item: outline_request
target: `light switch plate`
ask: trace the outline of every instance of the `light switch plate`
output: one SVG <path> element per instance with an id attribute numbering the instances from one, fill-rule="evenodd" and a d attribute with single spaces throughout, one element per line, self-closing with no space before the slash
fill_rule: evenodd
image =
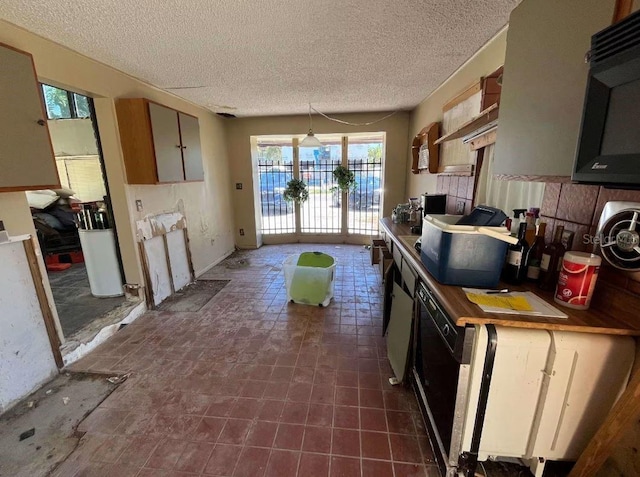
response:
<path id="1" fill-rule="evenodd" d="M 243 184 L 241 183 L 236 183 L 235 186 L 237 190 L 242 190 L 243 188 Z"/>

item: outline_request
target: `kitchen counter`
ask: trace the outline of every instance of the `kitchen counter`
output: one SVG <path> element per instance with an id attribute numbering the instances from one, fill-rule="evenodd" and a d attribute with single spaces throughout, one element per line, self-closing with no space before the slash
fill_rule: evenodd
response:
<path id="1" fill-rule="evenodd" d="M 605 334 L 640 336 L 640 318 L 632 310 L 638 310 L 636 306 L 622 307 L 619 302 L 625 300 L 627 296 L 619 296 L 615 307 L 595 306 L 595 299 L 591 309 L 583 311 L 563 307 L 554 302 L 552 292 L 541 291 L 534 285 L 524 284 L 520 286 L 503 285 L 517 291 L 531 291 L 568 315 L 567 319 L 559 319 L 531 316 L 485 313 L 479 307 L 468 300 L 461 287 L 440 284 L 436 279 L 431 276 L 422 263 L 419 254 L 405 237 L 410 235 L 410 224 L 396 224 L 389 218 L 383 218 L 380 222 L 382 229 L 390 238 L 422 281 L 427 285 L 458 327 L 470 324 L 494 324 L 508 327 L 565 331 Z M 621 313 L 620 308 L 629 310 Z"/>

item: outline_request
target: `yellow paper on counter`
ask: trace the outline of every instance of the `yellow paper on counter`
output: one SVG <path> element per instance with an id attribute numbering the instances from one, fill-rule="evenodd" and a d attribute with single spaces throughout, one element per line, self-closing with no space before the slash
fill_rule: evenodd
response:
<path id="1" fill-rule="evenodd" d="M 533 308 L 525 296 L 512 296 L 500 294 L 484 294 L 466 293 L 467 298 L 473 303 L 486 306 L 513 310 L 518 311 L 533 311 Z"/>

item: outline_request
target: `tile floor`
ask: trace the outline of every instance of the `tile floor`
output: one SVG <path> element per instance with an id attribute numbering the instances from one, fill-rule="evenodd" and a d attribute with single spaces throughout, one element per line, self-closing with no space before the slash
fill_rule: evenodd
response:
<path id="1" fill-rule="evenodd" d="M 197 313 L 149 312 L 72 367 L 73 371 L 132 372 L 132 376 L 83 421 L 78 430 L 86 432 L 75 452 L 54 472 L 54 476 L 197 476 L 365 476 L 439 476 L 413 395 L 408 389 L 390 386 L 384 339 L 380 336 L 382 299 L 377 269 L 369 264 L 369 251 L 357 246 L 284 245 L 239 253 L 208 272 L 203 278 L 232 280 L 223 290 Z M 326 308 L 288 304 L 280 263 L 291 253 L 312 250 L 327 252 L 338 259 L 334 301 Z M 238 258 L 248 259 L 248 266 L 238 263 Z"/>

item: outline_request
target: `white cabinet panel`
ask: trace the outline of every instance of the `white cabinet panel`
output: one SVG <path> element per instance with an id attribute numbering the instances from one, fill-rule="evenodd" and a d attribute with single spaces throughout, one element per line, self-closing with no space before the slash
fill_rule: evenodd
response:
<path id="1" fill-rule="evenodd" d="M 182 140 L 182 149 L 184 164 L 185 178 L 187 181 L 194 180 L 204 180 L 204 173 L 202 161 L 199 127 L 199 123 L 197 118 L 179 112 L 180 132 Z"/>
<path id="2" fill-rule="evenodd" d="M 159 182 L 175 182 L 184 180 L 184 171 L 183 167 L 180 137 L 178 123 L 178 117 L 175 111 L 165 107 L 153 103 L 149 103 L 149 108 L 155 153 L 156 164 Z"/>
<path id="3" fill-rule="evenodd" d="M 390 320 L 387 332 L 387 346 L 388 358 L 395 375 L 398 380 L 403 380 L 407 364 L 411 335 L 414 299 L 403 291 L 402 287 L 394 283 L 392 298 Z"/>
<path id="4" fill-rule="evenodd" d="M 0 189 L 15 190 L 59 187 L 59 179 L 49 135 L 46 117 L 43 108 L 39 86 L 37 82 L 31 55 L 0 45 L 0 129 L 2 136 L 0 143 Z"/>

